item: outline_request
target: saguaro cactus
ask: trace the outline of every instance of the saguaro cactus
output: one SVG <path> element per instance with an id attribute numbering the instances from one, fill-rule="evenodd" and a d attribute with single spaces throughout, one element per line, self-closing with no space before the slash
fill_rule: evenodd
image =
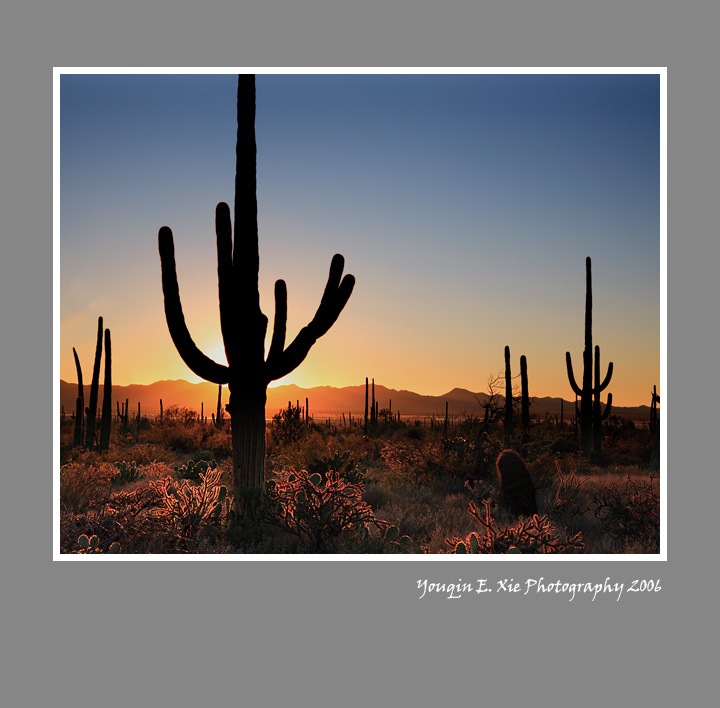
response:
<path id="1" fill-rule="evenodd" d="M 98 404 L 99 384 L 100 369 L 102 353 L 103 339 L 103 321 L 102 317 L 98 317 L 98 327 L 96 348 L 95 355 L 88 408 L 85 441 L 85 447 L 89 449 L 93 448 L 95 443 L 96 416 Z"/>
<path id="2" fill-rule="evenodd" d="M 101 450 L 107 451 L 109 447 L 111 428 L 111 421 L 112 411 L 111 407 L 112 397 L 111 354 L 111 340 L 110 329 L 104 330 L 105 352 L 105 360 L 104 381 L 103 400 L 99 446 Z"/>
<path id="3" fill-rule="evenodd" d="M 513 409 L 512 390 L 512 380 L 510 360 L 510 351 L 507 345 L 504 350 L 505 360 L 505 414 L 504 418 L 505 436 L 505 443 L 506 447 L 510 447 L 510 442 L 514 433 Z"/>
<path id="4" fill-rule="evenodd" d="M 227 365 L 218 364 L 200 351 L 193 341 L 185 323 L 179 296 L 172 230 L 166 226 L 160 228 L 158 236 L 166 319 L 172 339 L 182 359 L 195 374 L 217 384 L 229 384 L 230 398 L 226 407 L 231 419 L 234 483 L 235 488 L 260 488 L 264 481 L 266 391 L 269 383 L 290 373 L 303 361 L 316 340 L 327 332 L 334 323 L 350 297 L 355 281 L 352 275 L 343 276 L 344 258 L 337 254 L 332 258 L 328 281 L 318 309 L 312 321 L 301 330 L 289 346 L 285 347 L 287 312 L 287 289 L 283 279 L 275 282 L 275 313 L 273 334 L 267 358 L 263 349 L 269 319 L 260 310 L 258 283 L 259 262 L 256 183 L 255 98 L 255 75 L 240 75 L 238 80 L 236 165 L 234 215 L 234 239 L 229 206 L 223 202 L 216 206 L 216 224 L 220 318 Z"/>
<path id="5" fill-rule="evenodd" d="M 74 446 L 78 447 L 82 445 L 83 441 L 84 401 L 84 392 L 82 371 L 78 355 L 73 346 L 73 351 L 78 380 L 78 395 L 76 401 L 76 413 L 74 431 Z"/>
<path id="6" fill-rule="evenodd" d="M 580 437 L 581 447 L 587 459 L 591 458 L 593 451 L 594 402 L 592 398 L 597 397 L 597 408 L 599 416 L 599 395 L 608 385 L 612 376 L 613 362 L 609 363 L 607 373 L 601 384 L 599 377 L 599 348 L 596 352 L 595 386 L 593 383 L 592 311 L 592 289 L 591 258 L 586 257 L 586 296 L 585 319 L 585 346 L 583 354 L 583 368 L 582 387 L 578 386 L 574 376 L 573 371 L 570 352 L 566 352 L 566 363 L 569 382 L 576 396 L 580 396 Z M 595 426 L 600 426 L 598 421 Z"/>
<path id="7" fill-rule="evenodd" d="M 522 428 L 526 430 L 530 424 L 530 414 L 529 409 L 530 407 L 527 368 L 527 361 L 525 355 L 522 355 L 520 359 L 521 381 L 521 422 Z"/>

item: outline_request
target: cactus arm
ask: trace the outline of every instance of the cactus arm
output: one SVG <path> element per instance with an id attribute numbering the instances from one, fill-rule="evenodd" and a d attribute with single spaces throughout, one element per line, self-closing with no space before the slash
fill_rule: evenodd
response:
<path id="1" fill-rule="evenodd" d="M 104 333 L 105 349 L 105 361 L 104 382 L 101 427 L 99 439 L 99 444 L 100 450 L 108 450 L 110 440 L 112 411 L 111 407 L 112 395 L 112 378 L 111 367 L 112 363 L 111 352 L 111 335 L 109 329 L 105 329 Z"/>
<path id="2" fill-rule="evenodd" d="M 608 366 L 608 370 L 605 378 L 599 387 L 599 391 L 603 391 L 609 384 L 613 371 L 613 364 L 611 361 Z"/>
<path id="3" fill-rule="evenodd" d="M 226 355 L 229 363 L 231 363 L 231 354 L 227 350 L 227 344 L 232 341 L 233 313 L 233 298 L 232 235 L 232 227 L 229 206 L 225 203 L 219 203 L 216 207 L 215 223 L 218 267 L 218 288 L 221 331 L 226 350 Z"/>
<path id="4" fill-rule="evenodd" d="M 82 371 L 78 355 L 75 348 L 73 346 L 73 352 L 76 368 L 78 380 L 78 389 L 79 393 L 78 396 L 84 400 L 84 391 L 83 382 Z"/>
<path id="5" fill-rule="evenodd" d="M 354 288 L 355 278 L 349 274 L 342 278 L 342 274 L 344 267 L 344 259 L 342 255 L 336 253 L 332 259 L 327 283 L 317 312 L 308 327 L 312 332 L 316 339 L 325 334 L 336 321 L 347 302 Z"/>
<path id="6" fill-rule="evenodd" d="M 332 260 L 327 284 L 317 311 L 312 321 L 300 331 L 291 344 L 277 358 L 273 357 L 273 361 L 268 361 L 267 376 L 268 381 L 276 380 L 286 375 L 295 369 L 306 357 L 310 349 L 318 339 L 326 333 L 336 321 L 351 295 L 355 282 L 354 276 L 348 274 L 343 279 L 344 258 L 337 253 Z"/>
<path id="7" fill-rule="evenodd" d="M 169 227 L 162 227 L 159 232 L 158 238 L 161 263 L 165 313 L 169 331 L 174 344 L 185 364 L 198 376 L 214 383 L 228 383 L 229 373 L 228 367 L 218 364 L 201 352 L 195 344 L 186 326 L 180 300 L 176 269 L 172 231 Z"/>
<path id="8" fill-rule="evenodd" d="M 582 396 L 582 390 L 577 384 L 574 376 L 571 359 L 571 356 L 569 352 L 566 352 L 566 362 L 568 377 L 569 381 L 574 393 L 578 396 Z"/>
<path id="9" fill-rule="evenodd" d="M 608 393 L 608 400 L 604 411 L 600 418 L 601 421 L 605 421 L 610 416 L 612 405 L 612 393 Z"/>
<path id="10" fill-rule="evenodd" d="M 284 280 L 281 279 L 276 281 L 274 290 L 275 298 L 275 316 L 273 326 L 273 335 L 267 359 L 267 365 L 271 370 L 277 359 L 281 356 L 285 346 L 287 318 L 287 288 Z"/>

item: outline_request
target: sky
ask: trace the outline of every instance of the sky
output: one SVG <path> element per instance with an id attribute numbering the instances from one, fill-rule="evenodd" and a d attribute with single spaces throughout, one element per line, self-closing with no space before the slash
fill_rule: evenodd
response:
<path id="1" fill-rule="evenodd" d="M 656 74 L 277 74 L 258 74 L 256 124 L 261 307 L 270 320 L 266 347 L 272 334 L 274 281 L 283 278 L 288 286 L 288 341 L 314 317 L 334 252 L 345 256 L 345 272 L 356 276 L 355 290 L 338 320 L 296 370 L 273 384 L 345 386 L 363 384 L 366 376 L 391 388 L 438 396 L 456 387 L 486 392 L 488 379 L 504 371 L 504 347 L 510 346 L 513 374 L 519 373 L 520 355 L 527 357 L 530 395 L 574 398 L 566 373 L 565 352 L 570 350 L 577 380 L 581 378 L 585 306 L 585 258 L 592 257 L 593 343 L 600 345 L 603 377 L 609 360 L 615 367 L 609 391 L 616 406 L 648 405 L 654 384 L 661 390 L 661 166 L 660 77 Z M 199 381 L 177 354 L 165 324 L 157 235 L 161 225 L 173 228 L 182 308 L 192 337 L 205 354 L 225 365 L 218 310 L 214 212 L 217 202 L 234 203 L 236 74 L 65 74 L 60 75 L 59 368 L 62 380 L 77 381 L 72 349 L 77 348 L 86 384 L 91 377 L 99 315 L 111 331 L 113 384 L 145 384 L 168 379 Z"/>

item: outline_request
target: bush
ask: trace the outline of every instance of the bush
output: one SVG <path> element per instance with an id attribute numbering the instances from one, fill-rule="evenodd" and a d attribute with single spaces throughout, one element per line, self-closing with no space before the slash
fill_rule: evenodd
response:
<path id="1" fill-rule="evenodd" d="M 109 463 L 102 463 L 90 464 L 81 459 L 75 462 L 64 465 L 60 471 L 60 500 L 61 506 L 65 511 L 82 512 L 92 504 L 109 497 L 112 485 L 117 473 L 116 467 Z"/>
<path id="2" fill-rule="evenodd" d="M 222 507 L 227 495 L 227 489 L 220 484 L 221 474 L 218 468 L 208 469 L 206 473 L 199 473 L 200 484 L 196 486 L 191 485 L 188 479 L 182 479 L 179 484 L 170 477 L 150 483 L 157 493 L 159 500 L 158 507 L 152 510 L 150 514 L 164 518 L 175 531 L 179 540 L 184 544 L 193 539 L 203 530 L 220 523 L 223 511 L 228 512 Z"/>
<path id="3" fill-rule="evenodd" d="M 376 518 L 369 504 L 361 500 L 365 485 L 348 483 L 336 471 L 330 471 L 324 484 L 320 475 L 301 470 L 282 473 L 279 480 L 267 484 L 267 504 L 264 520 L 290 534 L 297 536 L 302 544 L 314 552 L 330 551 L 343 534 L 347 535 L 372 525 L 379 529 L 387 528 L 392 525 Z"/>
<path id="4" fill-rule="evenodd" d="M 593 500 L 596 506 L 594 513 L 604 533 L 626 545 L 641 544 L 650 554 L 659 552 L 660 536 L 660 508 L 659 489 L 657 485 L 658 477 L 652 475 L 649 480 L 638 483 L 632 480 L 628 474 L 624 488 L 614 482 L 593 494 Z"/>
<path id="5" fill-rule="evenodd" d="M 358 468 L 355 459 L 350 457 L 350 452 L 346 451 L 342 453 L 338 451 L 331 456 L 325 456 L 308 465 L 308 471 L 311 475 L 314 473 L 320 474 L 323 480 L 327 480 L 330 472 L 337 472 L 341 478 L 350 483 L 354 484 L 363 482 L 365 477 L 365 472 Z"/>
<path id="6" fill-rule="evenodd" d="M 445 541 L 451 548 L 451 553 L 506 553 L 510 552 L 529 553 L 560 553 L 584 549 L 581 531 L 571 537 L 565 535 L 564 540 L 554 522 L 545 515 L 541 516 L 536 514 L 531 518 L 522 520 L 515 526 L 504 528 L 498 527 L 490 512 L 490 503 L 484 500 L 482 512 L 474 502 L 470 502 L 469 512 L 484 529 L 483 534 L 471 533 L 464 539 L 450 538 Z"/>
<path id="7" fill-rule="evenodd" d="M 203 475 L 207 475 L 209 471 L 217 469 L 217 462 L 213 459 L 209 461 L 203 460 L 195 461 L 192 459 L 183 465 L 172 467 L 178 479 L 185 479 L 196 482 L 200 482 Z"/>
<path id="8" fill-rule="evenodd" d="M 287 408 L 282 410 L 273 416 L 270 428 L 270 435 L 276 443 L 281 445 L 291 443 L 297 441 L 307 430 L 307 426 L 302 417 L 302 409 L 298 406 L 294 406 L 290 403 Z"/>
<path id="9" fill-rule="evenodd" d="M 113 481 L 116 484 L 130 484 L 142 479 L 144 475 L 140 471 L 135 460 L 128 463 L 124 461 L 114 463 L 118 471 L 118 472 Z"/>

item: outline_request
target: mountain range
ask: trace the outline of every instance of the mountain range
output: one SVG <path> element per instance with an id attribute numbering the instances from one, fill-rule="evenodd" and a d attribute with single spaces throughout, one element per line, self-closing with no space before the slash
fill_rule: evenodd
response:
<path id="1" fill-rule="evenodd" d="M 131 415 L 136 414 L 139 402 L 142 415 L 153 417 L 159 415 L 161 398 L 164 411 L 173 405 L 203 411 L 207 418 L 217 410 L 218 386 L 209 382 L 193 383 L 182 380 L 165 380 L 146 385 L 113 386 L 113 415 L 117 410 L 117 403 L 128 403 Z M 306 389 L 290 384 L 267 389 L 266 415 L 271 416 L 289 404 L 304 406 L 307 397 L 310 416 L 318 420 L 347 414 L 364 417 L 365 403 L 365 385 L 338 388 L 323 386 Z M 391 389 L 376 383 L 374 395 L 380 410 L 390 408 L 393 413 L 400 412 L 401 417 L 444 416 L 446 402 L 450 416 L 470 415 L 483 416 L 481 404 L 487 401 L 488 395 L 482 392 L 474 393 L 466 389 L 456 388 L 441 396 L 422 395 L 410 391 Z M 531 415 L 552 416 L 561 414 L 561 399 L 550 397 L 531 397 Z M 78 394 L 78 385 L 60 380 L 60 403 L 68 416 L 74 411 Z M 649 406 L 629 407 L 613 407 L 613 414 L 623 418 L 641 421 L 649 419 Z M 569 420 L 573 411 L 574 401 L 564 400 L 564 420 Z M 229 394 L 227 386 L 222 387 L 222 403 L 227 404 Z M 85 405 L 89 401 L 90 385 L 84 385 Z M 103 389 L 102 383 L 99 387 L 98 407 L 102 407 Z"/>

